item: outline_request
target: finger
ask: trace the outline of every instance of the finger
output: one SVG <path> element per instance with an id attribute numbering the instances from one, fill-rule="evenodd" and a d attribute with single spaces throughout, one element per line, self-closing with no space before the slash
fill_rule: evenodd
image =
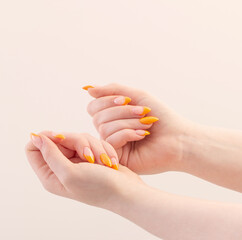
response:
<path id="1" fill-rule="evenodd" d="M 104 148 L 100 140 L 97 139 L 91 136 L 88 137 L 88 138 L 91 149 L 95 157 L 97 163 L 101 165 L 106 165 L 104 166 L 112 167 L 112 162 L 108 154 Z"/>
<path id="2" fill-rule="evenodd" d="M 61 133 L 58 133 L 50 131 L 43 131 L 37 134 L 42 134 L 46 136 L 51 139 L 55 144 L 56 142 L 57 147 L 58 147 L 65 157 L 70 158 L 74 157 L 75 155 L 75 151 L 73 150 L 69 150 L 71 149 L 66 148 L 60 144 L 63 140 L 64 138 L 65 140 L 65 136 Z"/>
<path id="3" fill-rule="evenodd" d="M 47 191 L 63 196 L 65 195 L 65 193 L 63 185 L 59 180 L 52 170 L 51 170 L 47 164 L 38 148 L 36 148 L 32 142 L 33 141 L 29 141 L 25 147 L 25 152 L 29 163 L 32 168 L 42 184 Z"/>
<path id="4" fill-rule="evenodd" d="M 44 160 L 40 151 L 33 143 L 32 141 L 29 141 L 25 147 L 25 152 L 28 160 L 32 168 L 38 177 L 41 181 L 42 182 L 45 176 L 44 176 L 47 170 L 48 173 L 52 172 Z"/>
<path id="5" fill-rule="evenodd" d="M 61 182 L 63 182 L 66 175 L 70 170 L 73 166 L 71 162 L 63 155 L 54 142 L 44 135 L 41 134 L 36 136 L 32 135 L 32 141 L 35 146 L 39 149 L 43 157 L 43 158 L 49 167 L 51 169 Z"/>
<path id="6" fill-rule="evenodd" d="M 97 129 L 102 139 L 106 140 L 107 137 L 121 130 L 126 129 L 132 129 L 137 130 L 135 129 L 146 130 L 150 128 L 151 128 L 152 124 L 142 124 L 139 119 L 120 119 L 122 120 L 117 120 L 110 122 L 104 123 L 98 126 Z"/>
<path id="7" fill-rule="evenodd" d="M 87 109 L 88 113 L 92 116 L 96 113 L 107 108 L 114 107 L 114 106 L 127 105 L 131 100 L 132 99 L 126 96 L 114 95 L 116 96 L 108 96 L 102 97 L 95 99 L 88 104 Z"/>
<path id="8" fill-rule="evenodd" d="M 61 145 L 77 152 L 80 158 L 90 162 L 90 163 L 94 163 L 94 161 L 97 163 L 101 165 L 105 165 L 111 167 L 112 165 L 111 161 L 101 143 L 100 140 L 97 139 L 90 135 L 85 133 L 80 134 L 74 133 L 70 133 L 62 132 L 58 134 L 62 134 L 66 137 L 60 141 Z M 53 136 L 53 132 L 52 134 L 48 133 Z"/>
<path id="9" fill-rule="evenodd" d="M 146 130 L 138 130 L 128 129 L 124 129 L 114 133 L 106 138 L 106 141 L 114 147 L 114 149 L 118 149 L 122 147 L 128 143 L 129 142 L 138 141 L 144 139 L 145 137 L 146 136 L 150 134 L 150 132 Z"/>
<path id="10" fill-rule="evenodd" d="M 119 168 L 119 163 L 117 154 L 113 147 L 108 143 L 107 142 L 102 140 L 102 143 L 103 147 L 107 153 L 107 154 L 111 160 L 112 164 L 112 168 L 116 170 L 120 169 Z"/>
<path id="11" fill-rule="evenodd" d="M 145 116 L 145 114 L 149 113 L 151 110 L 150 108 L 141 106 L 132 106 L 129 105 L 125 106 L 120 106 L 108 108 L 96 113 L 93 117 L 93 122 L 96 127 L 103 123 L 116 120 L 122 119 L 141 118 Z"/>
<path id="12" fill-rule="evenodd" d="M 81 161 L 87 161 L 91 163 L 95 163 L 95 159 L 90 147 L 89 143 L 86 138 L 89 134 L 82 134 L 74 133 L 60 132 L 58 133 L 50 131 L 45 131 L 40 134 L 43 134 L 59 145 L 62 149 L 66 149 L 69 153 L 72 153 L 71 160 L 74 163 L 78 163 Z M 57 136 L 62 136 L 61 138 L 55 137 Z M 79 159 L 77 157 L 78 155 Z"/>
<path id="13" fill-rule="evenodd" d="M 127 96 L 131 98 L 132 99 L 131 103 L 135 105 L 136 102 L 145 97 L 146 93 L 144 91 L 122 85 L 116 84 L 117 83 L 113 83 L 105 86 L 96 86 L 93 88 L 88 88 L 88 90 L 89 94 L 95 98 L 104 97 L 102 96 L 118 95 Z"/>

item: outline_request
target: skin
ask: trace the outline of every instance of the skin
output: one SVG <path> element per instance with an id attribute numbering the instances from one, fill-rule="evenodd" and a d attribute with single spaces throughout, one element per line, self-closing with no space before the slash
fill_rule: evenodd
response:
<path id="1" fill-rule="evenodd" d="M 69 198 L 89 204 L 106 208 L 109 204 L 108 196 L 112 196 L 111 192 L 117 192 L 121 184 L 140 183 L 142 183 L 141 179 L 134 173 L 127 168 L 120 166 L 120 170 L 118 171 L 108 167 L 104 167 L 99 157 L 102 153 L 106 153 L 110 158 L 113 156 L 117 156 L 115 150 L 108 143 L 96 139 L 88 134 L 67 133 L 67 132 L 62 133 L 65 137 L 64 141 L 54 137 L 51 131 L 45 131 L 38 134 L 42 144 L 35 143 L 32 139 L 27 144 L 25 148 L 26 155 L 32 168 L 40 180 L 44 188 L 51 193 L 61 196 Z M 93 153 L 96 161 L 95 164 L 88 163 L 84 157 L 82 151 L 85 146 L 89 146 Z"/>
<path id="2" fill-rule="evenodd" d="M 150 187 L 143 183 L 141 179 L 133 172 L 121 164 L 118 171 L 100 164 L 95 164 L 87 163 L 82 156 L 82 150 L 88 143 L 96 158 L 104 151 L 111 157 L 116 154 L 114 149 L 104 141 L 100 141 L 87 134 L 82 134 L 62 133 L 67 137 L 63 140 L 55 138 L 51 132 L 43 132 L 39 134 L 38 142 L 32 140 L 25 146 L 26 154 L 30 164 L 46 190 L 57 195 L 65 197 L 91 205 L 103 208 L 116 213 L 130 220 L 155 235 L 164 239 L 179 239 L 183 240 L 196 239 L 200 240 L 204 239 L 217 239 L 224 240 L 230 239 L 237 240 L 241 239 L 242 233 L 242 209 L 241 205 L 225 204 L 205 201 L 189 198 L 181 197 L 163 192 Z"/>
<path id="3" fill-rule="evenodd" d="M 106 86 L 91 88 L 88 89 L 89 94 L 96 99 L 90 102 L 87 108 L 88 113 L 93 117 L 93 122 L 102 139 L 110 143 L 117 151 L 121 164 L 126 166 L 135 172 L 141 174 L 147 174 L 158 173 L 179 168 L 182 157 L 182 145 L 179 140 L 179 136 L 188 131 L 189 125 L 186 120 L 179 116 L 155 98 L 144 91 L 116 84 L 111 84 Z M 159 118 L 159 121 L 149 125 L 140 123 L 139 120 L 142 116 L 132 113 L 132 109 L 138 106 L 146 106 L 153 110 L 145 116 L 154 116 Z M 121 106 L 114 103 L 114 99 L 120 96 L 127 96 L 131 98 L 129 105 Z M 146 137 L 137 135 L 135 130 L 150 130 L 152 134 Z"/>
<path id="4" fill-rule="evenodd" d="M 158 173 L 166 171 L 183 171 L 219 185 L 238 191 L 242 192 L 242 132 L 216 128 L 200 125 L 190 121 L 180 116 L 151 95 L 144 91 L 117 84 L 112 84 L 104 86 L 97 86 L 88 89 L 89 94 L 96 99 L 90 102 L 87 109 L 89 113 L 93 118 L 93 122 L 101 137 L 112 145 L 118 153 L 120 163 L 137 173 L 142 174 L 147 174 Z M 145 116 L 154 116 L 159 118 L 159 121 L 149 125 L 142 124 L 138 121 L 142 116 L 133 113 L 133 109 L 139 106 L 148 107 L 152 110 Z M 131 98 L 131 102 L 127 105 L 119 105 L 114 102 L 114 99 L 122 96 Z M 141 136 L 137 135 L 135 130 L 141 129 L 147 129 L 152 133 L 148 136 Z"/>
<path id="5" fill-rule="evenodd" d="M 242 156 L 242 133 L 198 125 L 187 120 L 176 114 L 162 103 L 145 92 L 115 84 L 101 87 L 88 88 L 88 92 L 95 98 L 88 106 L 88 111 L 93 117 L 93 121 L 103 140 L 98 140 L 87 134 L 60 133 L 67 137 L 63 140 L 54 137 L 53 133 L 47 131 L 40 133 L 37 142 L 32 139 L 26 146 L 26 154 L 30 164 L 46 190 L 52 193 L 91 205 L 104 208 L 128 219 L 155 235 L 164 239 L 198 240 L 217 239 L 223 240 L 227 239 L 240 240 L 242 236 L 242 206 L 238 204 L 233 204 L 204 201 L 196 199 L 177 196 L 163 192 L 148 186 L 142 181 L 136 173 L 149 174 L 173 170 L 187 172 L 215 183 L 242 192 L 242 166 L 241 162 Z M 149 125 L 140 124 L 139 120 L 142 116 L 135 114 L 132 109 L 138 106 L 147 106 L 153 110 L 147 115 L 159 117 L 159 121 Z M 105 153 L 111 158 L 119 159 L 121 164 L 118 171 L 103 165 L 100 159 L 101 153 Z M 88 163 L 83 156 L 83 147 L 89 147 L 95 156 L 96 164 Z M 132 99 L 129 105 L 116 104 L 113 99 L 124 96 Z M 148 129 L 152 133 L 148 136 L 139 136 L 135 130 L 143 130 Z"/>

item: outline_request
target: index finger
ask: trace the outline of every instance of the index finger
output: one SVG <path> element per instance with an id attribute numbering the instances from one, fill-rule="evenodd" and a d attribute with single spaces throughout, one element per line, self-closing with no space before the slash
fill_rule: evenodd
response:
<path id="1" fill-rule="evenodd" d="M 96 86 L 92 88 L 88 88 L 88 90 L 89 94 L 95 98 L 98 98 L 106 96 L 114 95 L 118 95 L 127 96 L 131 98 L 131 104 L 134 104 L 144 97 L 144 96 L 146 93 L 141 90 L 118 84 L 114 83 L 111 84 L 103 86 Z"/>

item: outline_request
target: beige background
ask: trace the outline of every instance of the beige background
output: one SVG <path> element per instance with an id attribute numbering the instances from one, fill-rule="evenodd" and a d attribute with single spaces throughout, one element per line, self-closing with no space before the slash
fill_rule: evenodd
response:
<path id="1" fill-rule="evenodd" d="M 97 136 L 89 116 L 85 111 L 86 105 L 91 99 L 80 87 L 86 84 L 104 84 L 116 82 L 142 88 L 152 93 L 183 115 L 197 122 L 229 128 L 242 129 L 241 95 L 242 83 L 242 36 L 241 32 L 242 16 L 242 1 L 205 0 L 201 1 L 121 0 L 91 0 L 87 1 L 75 0 L 43 0 L 39 1 L 27 0 L 0 0 L 0 93 L 1 127 L 0 147 L 1 155 L 0 182 L 1 191 L 0 210 L 0 239 L 38 240 L 43 239 L 103 239 L 107 240 L 136 239 L 158 239 L 123 218 L 106 211 L 52 195 L 44 191 L 40 183 L 28 164 L 23 150 L 31 131 L 37 132 L 42 130 L 87 131 Z M 189 175 L 180 173 L 166 173 L 158 175 L 142 177 L 146 182 L 163 190 L 174 193 L 206 199 L 230 202 L 242 202 L 241 194 L 221 188 Z"/>

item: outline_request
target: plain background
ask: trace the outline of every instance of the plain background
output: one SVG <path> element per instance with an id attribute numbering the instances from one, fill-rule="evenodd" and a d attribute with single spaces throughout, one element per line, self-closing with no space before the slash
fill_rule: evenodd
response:
<path id="1" fill-rule="evenodd" d="M 242 1 L 205 0 L 201 1 L 121 0 L 43 0 L 39 1 L 27 0 L 0 0 L 0 96 L 1 126 L 0 149 L 1 153 L 0 182 L 1 191 L 0 208 L 0 238 L 7 240 L 19 239 L 23 240 L 60 239 L 103 239 L 107 240 L 138 239 L 158 239 L 132 223 L 110 212 L 55 196 L 45 191 L 27 162 L 23 149 L 29 138 L 29 133 L 47 130 L 85 132 L 98 136 L 86 111 L 86 106 L 91 99 L 80 87 L 89 83 L 99 85 L 115 82 L 145 89 L 158 97 L 176 111 L 189 119 L 204 124 L 236 129 L 242 129 L 242 32 Z M 151 185 L 165 191 L 193 197 L 237 203 L 242 201 L 241 194 L 214 185 L 186 174 L 172 172 L 151 176 L 143 176 L 144 180 Z"/>

